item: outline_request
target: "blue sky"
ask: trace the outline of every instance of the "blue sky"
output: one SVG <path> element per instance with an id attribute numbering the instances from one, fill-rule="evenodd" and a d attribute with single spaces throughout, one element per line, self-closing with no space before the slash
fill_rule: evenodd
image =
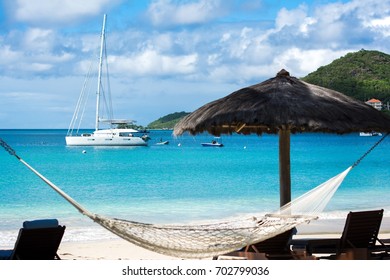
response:
<path id="1" fill-rule="evenodd" d="M 347 53 L 364 49 L 390 53 L 390 0 L 352 0 L 348 1 L 316 0 L 305 1 L 249 0 L 151 0 L 147 1 L 133 0 L 1 0 L 0 5 L 0 128 L 68 128 L 90 61 L 96 59 L 103 14 L 107 13 L 107 46 L 110 74 L 110 81 L 115 117 L 133 119 L 143 126 L 166 114 L 178 111 L 192 111 L 208 102 L 224 96 L 240 88 L 261 82 L 274 76 L 280 69 L 285 68 L 294 76 L 301 77 Z M 94 111 L 85 116 L 85 127 L 93 127 Z"/>

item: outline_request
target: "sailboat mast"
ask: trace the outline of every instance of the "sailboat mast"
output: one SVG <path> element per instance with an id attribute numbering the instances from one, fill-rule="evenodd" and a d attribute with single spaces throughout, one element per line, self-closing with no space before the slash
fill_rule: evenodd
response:
<path id="1" fill-rule="evenodd" d="M 98 130 L 99 128 L 99 117 L 100 101 L 101 83 L 102 67 L 103 53 L 105 37 L 105 30 L 106 18 L 106 14 L 104 14 L 102 31 L 101 34 L 101 41 L 100 50 L 99 63 L 98 76 L 98 80 L 96 96 L 96 113 L 95 126 L 95 130 Z"/>

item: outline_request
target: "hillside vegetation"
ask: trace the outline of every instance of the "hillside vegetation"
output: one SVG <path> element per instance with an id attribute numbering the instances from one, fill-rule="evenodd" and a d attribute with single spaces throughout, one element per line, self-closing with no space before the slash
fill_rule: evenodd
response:
<path id="1" fill-rule="evenodd" d="M 183 112 L 177 112 L 170 114 L 167 115 L 158 119 L 158 120 L 152 122 L 146 127 L 149 129 L 172 129 L 178 121 L 179 121 L 184 117 L 190 113 L 186 112 L 182 111 Z"/>
<path id="2" fill-rule="evenodd" d="M 325 66 L 320 67 L 319 69 L 312 73 L 301 79 L 307 82 L 335 90 L 363 101 L 373 98 L 377 98 L 383 102 L 390 102 L 390 55 L 377 51 L 360 50 L 360 51 L 348 54 L 340 58 Z"/>

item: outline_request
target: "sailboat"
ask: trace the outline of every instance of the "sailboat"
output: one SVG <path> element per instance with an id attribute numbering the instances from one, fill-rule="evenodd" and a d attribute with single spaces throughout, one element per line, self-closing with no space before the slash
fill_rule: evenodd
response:
<path id="1" fill-rule="evenodd" d="M 130 128 L 123 128 L 130 124 L 134 124 L 135 121 L 122 119 L 113 119 L 113 117 L 109 87 L 108 74 L 107 77 L 107 84 L 108 91 L 103 89 L 102 75 L 103 65 L 103 59 L 107 64 L 105 36 L 106 15 L 104 15 L 101 35 L 100 50 L 98 69 L 98 79 L 96 97 L 96 106 L 95 131 L 91 133 L 79 133 L 81 122 L 83 118 L 86 105 L 86 101 L 88 96 L 87 90 L 87 83 L 90 73 L 87 76 L 83 87 L 66 137 L 66 145 L 71 146 L 147 146 L 148 144 L 149 137 L 146 133 Z M 102 118 L 103 106 L 106 111 L 109 118 Z M 102 129 L 100 128 L 102 123 L 108 124 L 108 128 Z"/>

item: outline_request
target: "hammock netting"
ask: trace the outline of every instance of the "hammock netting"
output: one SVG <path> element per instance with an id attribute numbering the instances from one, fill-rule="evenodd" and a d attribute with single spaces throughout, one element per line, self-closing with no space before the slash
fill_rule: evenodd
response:
<path id="1" fill-rule="evenodd" d="M 237 250 L 249 244 L 261 241 L 293 228 L 298 224 L 311 220 L 311 217 L 299 216 L 294 216 L 278 217 L 266 216 L 258 220 L 255 218 L 248 218 L 241 220 L 237 220 L 199 225 L 159 225 L 139 223 L 125 220 L 113 219 L 97 216 L 93 218 L 94 221 L 126 240 L 134 244 L 152 251 L 172 256 L 183 258 L 203 258 L 215 256 Z"/>
<path id="2" fill-rule="evenodd" d="M 313 220 L 317 219 L 317 215 L 322 212 L 335 192 L 349 172 L 356 164 L 322 184 L 290 202 L 274 213 L 265 215 L 256 215 L 252 217 L 213 222 L 205 224 L 164 225 L 143 223 L 101 216 L 90 212 L 18 156 L 10 146 L 0 139 L 0 145 L 19 160 L 72 205 L 81 213 L 118 236 L 134 244 L 149 250 L 163 254 L 181 258 L 207 258 L 231 252 L 275 236 L 291 229 L 303 223 L 308 223 Z M 367 152 L 358 162 L 369 153 Z"/>

